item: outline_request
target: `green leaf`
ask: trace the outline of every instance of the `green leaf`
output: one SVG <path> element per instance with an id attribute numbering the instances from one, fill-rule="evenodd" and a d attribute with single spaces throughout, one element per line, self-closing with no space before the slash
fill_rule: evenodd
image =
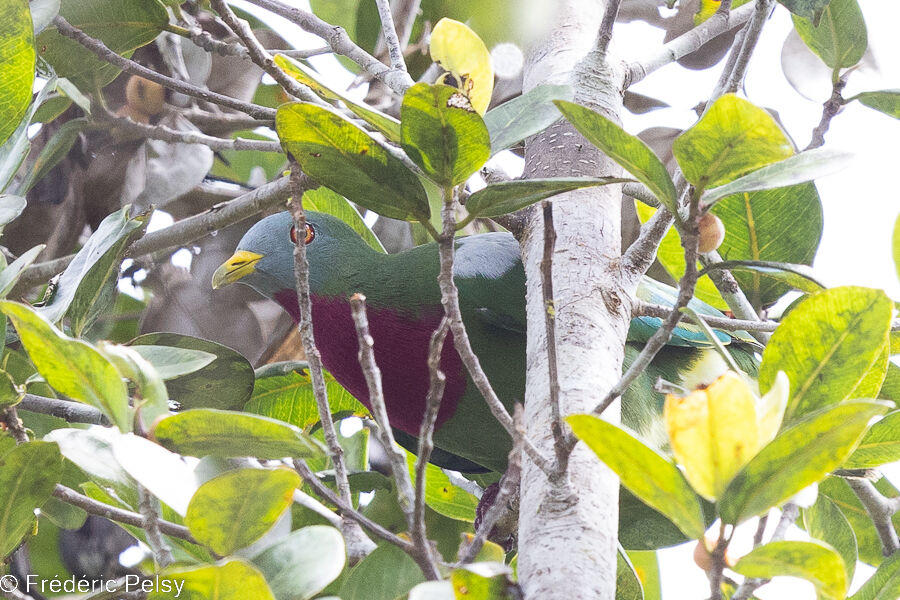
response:
<path id="1" fill-rule="evenodd" d="M 85 117 L 67 121 L 57 129 L 41 150 L 25 179 L 19 187 L 20 193 L 26 193 L 66 156 L 83 131 L 89 127 L 90 123 Z"/>
<path id="2" fill-rule="evenodd" d="M 844 464 L 843 467 L 849 469 L 861 469 L 874 468 L 882 465 L 900 460 L 900 411 L 895 411 L 888 414 L 882 419 L 874 424 L 865 435 L 857 448 Z"/>
<path id="3" fill-rule="evenodd" d="M 662 600 L 662 594 L 660 570 L 657 553 L 653 551 L 628 551 L 627 555 L 639 579 L 643 592 L 644 600 Z"/>
<path id="4" fill-rule="evenodd" d="M 155 586 L 148 596 L 148 600 L 170 600 L 177 594 L 187 600 L 272 600 L 276 600 L 264 577 L 255 567 L 241 560 L 232 559 L 212 565 L 168 568 L 161 572 Z"/>
<path id="5" fill-rule="evenodd" d="M 855 66 L 861 60 L 867 48 L 867 33 L 863 15 L 856 0 L 831 0 L 822 13 L 817 26 L 809 19 L 792 15 L 794 26 L 798 34 L 810 49 L 829 67 L 834 70 Z"/>
<path id="6" fill-rule="evenodd" d="M 60 0 L 31 0 L 29 7 L 31 12 L 35 34 L 39 33 L 46 28 L 59 12 L 60 6 Z"/>
<path id="7" fill-rule="evenodd" d="M 14 262 L 9 265 L 0 272 L 0 298 L 5 298 L 13 288 L 22 272 L 35 261 L 37 257 L 43 250 L 46 247 L 42 244 L 30 249 L 17 258 Z"/>
<path id="8" fill-rule="evenodd" d="M 733 479 L 719 500 L 718 511 L 724 522 L 736 525 L 773 507 L 779 505 L 809 485 L 821 480 L 831 471 L 841 466 L 865 432 L 870 419 L 888 410 L 887 402 L 852 400 L 811 413 L 783 431 L 757 454 Z"/>
<path id="9" fill-rule="evenodd" d="M 63 463 L 58 447 L 52 443 L 36 441 L 20 444 L 0 457 L 0 559 L 4 559 L 17 548 L 22 539 L 32 528 L 35 517 L 34 511 L 46 502 L 62 475 Z"/>
<path id="10" fill-rule="evenodd" d="M 16 385 L 14 379 L 5 370 L 0 369 L 0 410 L 16 404 L 21 400 L 25 392 L 24 386 L 20 387 Z"/>
<path id="11" fill-rule="evenodd" d="M 28 109 L 25 116 L 19 123 L 15 130 L 6 141 L 0 147 L 0 192 L 4 191 L 9 185 L 30 150 L 31 146 L 28 134 L 29 127 L 36 111 L 47 97 L 56 87 L 56 78 L 52 76 L 38 93 Z"/>
<path id="12" fill-rule="evenodd" d="M 738 561 L 732 570 L 747 577 L 770 579 L 776 576 L 791 576 L 803 578 L 811 582 L 815 587 L 819 598 L 823 600 L 841 600 L 845 598 L 849 583 L 841 556 L 832 548 L 824 543 L 797 541 L 776 541 L 757 547 Z"/>
<path id="13" fill-rule="evenodd" d="M 616 592 L 615 596 L 617 600 L 644 600 L 642 585 L 635 568 L 632 564 L 628 556 L 623 549 L 619 547 L 617 553 Z"/>
<path id="14" fill-rule="evenodd" d="M 600 149 L 651 190 L 658 200 L 673 214 L 677 215 L 677 200 L 675 187 L 664 164 L 642 140 L 629 134 L 617 124 L 598 113 L 575 103 L 564 101 L 554 101 L 555 105 L 580 133 L 591 143 Z"/>
<path id="15" fill-rule="evenodd" d="M 468 197 L 465 207 L 471 217 L 493 217 L 511 213 L 557 194 L 588 187 L 630 182 L 635 180 L 625 178 L 605 177 L 596 178 L 578 177 L 576 178 L 561 178 L 518 180 L 507 181 L 491 184 Z"/>
<path id="16" fill-rule="evenodd" d="M 28 306 L 8 301 L 0 301 L 0 310 L 9 317 L 16 329 L 22 343 L 38 371 L 51 386 L 60 393 L 100 409 L 121 431 L 130 431 L 132 425 L 127 390 L 117 369 L 101 354 L 89 344 L 66 336 Z"/>
<path id="17" fill-rule="evenodd" d="M 484 562 L 478 562 L 466 565 L 451 572 L 450 579 L 457 598 L 464 598 L 468 600 L 514 600 L 518 597 L 510 591 L 510 583 L 511 568 L 502 563 Z"/>
<path id="18" fill-rule="evenodd" d="M 405 93 L 401 107 L 401 144 L 408 157 L 434 181 L 443 186 L 457 185 L 464 182 L 486 162 L 490 155 L 490 141 L 488 131 L 481 117 L 472 107 L 466 96 L 451 86 L 419 83 L 409 88 Z"/>
<path id="19" fill-rule="evenodd" d="M 806 18 L 816 22 L 821 15 L 823 10 L 831 0 L 779 0 L 779 3 L 786 7 L 789 11 L 798 16 Z"/>
<path id="20" fill-rule="evenodd" d="M 339 218 L 346 223 L 365 240 L 368 245 L 378 252 L 386 252 L 381 242 L 368 226 L 359 212 L 349 201 L 330 189 L 323 187 L 308 191 L 303 194 L 303 205 L 305 209 L 326 213 Z"/>
<path id="21" fill-rule="evenodd" d="M 625 430 L 591 415 L 574 415 L 566 418 L 576 436 L 587 444 L 607 466 L 620 477 L 621 484 L 648 505 L 665 515 L 689 537 L 697 539 L 704 535 L 705 523 L 699 499 L 675 464 L 647 446 Z"/>
<path id="22" fill-rule="evenodd" d="M 60 277 L 55 294 L 50 302 L 38 310 L 42 316 L 55 324 L 68 314 L 73 321 L 73 328 L 78 336 L 91 320 L 91 315 L 95 316 L 98 310 L 104 308 L 103 300 L 111 301 L 121 261 L 132 235 L 144 226 L 150 217 L 148 213 L 130 217 L 130 207 L 126 206 L 106 217 L 79 251 Z"/>
<path id="23" fill-rule="evenodd" d="M 168 22 L 168 15 L 162 4 L 156 0 L 62 0 L 59 12 L 71 25 L 91 37 L 101 40 L 112 51 L 128 57 L 133 50 L 154 40 Z M 115 78 L 120 70 L 100 59 L 77 42 L 61 35 L 51 23 L 37 38 L 36 45 L 40 50 L 40 56 L 54 68 L 58 76 L 68 78 L 79 87 L 88 90 L 103 86 Z"/>
<path id="24" fill-rule="evenodd" d="M 873 575 L 851 596 L 848 600 L 891 600 L 900 597 L 900 553 L 895 553 L 883 561 Z"/>
<path id="25" fill-rule="evenodd" d="M 264 575 L 277 600 L 307 600 L 314 597 L 339 576 L 343 569 L 346 561 L 343 537 L 337 529 L 327 526 L 309 526 L 293 532 L 288 536 L 283 538 L 254 557 L 253 562 Z"/>
<path id="26" fill-rule="evenodd" d="M 428 220 L 430 212 L 425 191 L 417 176 L 367 133 L 332 110 L 306 103 L 293 103 L 280 106 L 276 118 L 276 130 L 286 151 L 298 161 L 305 173 L 358 205 L 388 217 L 404 220 Z"/>
<path id="27" fill-rule="evenodd" d="M 619 514 L 618 527 L 619 541 L 627 551 L 651 551 L 676 545 L 692 539 L 680 531 L 667 517 L 645 504 L 625 488 L 620 486 L 619 499 Z M 704 513 L 706 526 L 710 525 L 715 519 L 716 515 L 712 504 L 701 499 L 701 506 Z"/>
<path id="28" fill-rule="evenodd" d="M 757 302 L 761 305 L 767 305 L 790 289 L 794 289 L 808 294 L 812 294 L 825 290 L 825 286 L 818 281 L 811 268 L 803 264 L 798 264 L 769 261 L 730 260 L 711 264 L 708 270 L 719 269 L 730 271 L 741 284 L 741 289 L 747 292 L 752 301 Z"/>
<path id="29" fill-rule="evenodd" d="M 350 570 L 340 589 L 339 595 L 342 600 L 393 600 L 406 593 L 417 584 L 425 581 L 421 570 L 413 559 L 401 549 L 391 544 L 382 544 Z"/>
<path id="30" fill-rule="evenodd" d="M 182 454 L 197 456 L 217 456 L 221 457 L 252 456 L 264 459 L 277 459 L 286 457 L 319 458 L 323 452 L 319 444 L 297 427 L 269 418 L 255 415 L 211 409 L 192 409 L 168 416 L 157 423 L 152 432 L 152 437 L 164 446 Z"/>
<path id="31" fill-rule="evenodd" d="M 0 70 L 3 74 L 0 84 L 0 144 L 6 141 L 19 125 L 26 113 L 30 102 L 35 72 L 36 57 L 32 19 L 27 0 L 9 0 L 0 5 Z"/>
<path id="32" fill-rule="evenodd" d="M 426 475 L 425 498 L 426 505 L 442 515 L 455 520 L 465 521 L 471 523 L 475 521 L 476 511 L 479 501 L 475 496 L 452 483 L 447 475 L 437 466 L 428 463 L 426 467 Z M 415 484 L 415 468 L 416 456 L 406 451 L 407 463 L 413 483 Z"/>
<path id="33" fill-rule="evenodd" d="M 211 363 L 216 359 L 216 355 L 199 350 L 150 345 L 137 345 L 130 347 L 152 365 L 160 378 L 164 380 L 176 378 L 196 371 L 203 368 Z"/>
<path id="34" fill-rule="evenodd" d="M 190 501 L 198 487 L 198 478 L 193 466 L 188 464 L 183 457 L 168 450 L 146 438 L 130 434 L 121 434 L 117 432 L 108 438 L 115 460 L 131 477 L 180 515 L 185 515 Z"/>
<path id="35" fill-rule="evenodd" d="M 727 183 L 768 164 L 790 157 L 794 152 L 791 142 L 769 113 L 747 101 L 732 94 L 726 94 L 717 100 L 696 124 L 678 137 L 673 144 L 673 153 L 687 180 L 699 189 L 704 190 Z"/>
<path id="36" fill-rule="evenodd" d="M 849 166 L 853 155 L 849 153 L 829 148 L 819 148 L 809 150 L 755 170 L 724 185 L 706 190 L 700 200 L 707 206 L 713 205 L 721 199 L 734 194 L 779 188 L 793 186 L 835 173 Z"/>
<path id="37" fill-rule="evenodd" d="M 542 131 L 561 118 L 561 114 L 552 101 L 557 100 L 573 101 L 574 89 L 568 85 L 558 85 L 544 84 L 539 85 L 525 93 L 490 110 L 483 117 L 489 132 L 492 156 L 512 146 L 528 137 Z"/>
<path id="38" fill-rule="evenodd" d="M 766 306 L 774 302 L 793 287 L 809 292 L 820 291 L 821 286 L 807 282 L 802 275 L 809 275 L 803 268 L 775 264 L 767 265 L 762 263 L 789 263 L 810 266 L 821 239 L 823 228 L 823 209 L 815 185 L 808 183 L 789 187 L 738 194 L 726 197 L 714 205 L 711 212 L 720 218 L 725 228 L 725 237 L 718 251 L 732 265 L 737 266 L 734 261 L 746 261 L 746 267 L 734 274 L 751 303 L 757 307 Z M 792 219 L 783 219 L 783 209 L 790 208 Z M 759 268 L 753 267 L 752 262 L 760 263 Z"/>
<path id="39" fill-rule="evenodd" d="M 137 507 L 136 482 L 116 460 L 112 448 L 112 438 L 116 432 L 112 429 L 101 427 L 91 427 L 87 429 L 63 428 L 56 429 L 46 434 L 44 440 L 57 443 L 62 455 L 81 470 L 101 488 L 112 490 L 128 507 Z"/>
<path id="40" fill-rule="evenodd" d="M 84 524 L 88 515 L 84 510 L 78 507 L 62 501 L 54 497 L 50 497 L 47 501 L 41 508 L 41 516 L 46 518 L 51 522 L 58 527 L 71 530 L 79 530 Z"/>
<path id="41" fill-rule="evenodd" d="M 858 557 L 858 549 L 855 534 L 847 519 L 830 499 L 823 494 L 819 494 L 814 505 L 803 510 L 803 520 L 805 528 L 812 538 L 823 541 L 835 549 L 841 555 L 847 574 L 847 581 L 852 581 Z"/>
<path id="42" fill-rule="evenodd" d="M 879 90 L 881 91 L 865 92 L 861 93 L 851 99 L 856 99 L 866 106 L 870 107 L 896 119 L 900 119 L 900 90 Z"/>
<path id="43" fill-rule="evenodd" d="M 349 110 L 379 131 L 390 141 L 399 143 L 401 138 L 401 124 L 395 118 L 361 104 L 354 102 L 345 96 L 329 88 L 317 77 L 313 71 L 302 64 L 282 54 L 275 54 L 274 59 L 275 63 L 289 75 L 308 87 L 319 96 L 327 100 L 339 100 L 345 104 Z"/>
<path id="44" fill-rule="evenodd" d="M 252 397 L 245 406 L 244 410 L 288 423 L 307 431 L 320 421 L 317 404 L 306 361 L 272 363 L 257 370 Z M 365 416 L 369 414 L 368 410 L 327 373 L 325 381 L 331 415 L 345 415 Z"/>
<path id="45" fill-rule="evenodd" d="M 270 469 L 245 468 L 226 472 L 202 484 L 195 493 L 188 506 L 185 522 L 194 537 L 219 555 L 228 555 L 241 548 L 245 548 L 263 536 L 277 521 L 292 502 L 294 490 L 301 484 L 300 476 L 294 471 L 286 468 Z"/>
<path id="46" fill-rule="evenodd" d="M 841 287 L 827 290 L 810 296 L 788 314 L 773 335 L 763 354 L 759 377 L 760 390 L 764 393 L 771 387 L 778 371 L 784 371 L 790 379 L 790 400 L 784 418 L 786 423 L 813 410 L 839 402 L 849 397 L 865 377 L 878 358 L 887 342 L 891 322 L 892 302 L 882 291 L 857 287 Z"/>
<path id="47" fill-rule="evenodd" d="M 212 354 L 217 357 L 210 364 L 194 372 L 167 381 L 166 385 L 170 399 L 176 402 L 184 409 L 211 407 L 228 410 L 240 410 L 250 397 L 253 387 L 254 376 L 252 367 L 245 357 L 231 348 L 208 340 L 175 333 L 148 333 L 140 336 L 129 342 L 128 346 L 161 346 L 194 350 Z"/>

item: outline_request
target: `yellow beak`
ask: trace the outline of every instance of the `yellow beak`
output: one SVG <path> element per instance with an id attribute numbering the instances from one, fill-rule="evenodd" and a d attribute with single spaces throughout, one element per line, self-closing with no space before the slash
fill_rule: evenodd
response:
<path id="1" fill-rule="evenodd" d="M 213 289 L 218 289 L 227 285 L 235 282 L 255 271 L 255 265 L 259 260 L 263 258 L 263 255 L 243 250 L 238 250 L 232 256 L 215 271 L 212 280 L 212 285 Z"/>

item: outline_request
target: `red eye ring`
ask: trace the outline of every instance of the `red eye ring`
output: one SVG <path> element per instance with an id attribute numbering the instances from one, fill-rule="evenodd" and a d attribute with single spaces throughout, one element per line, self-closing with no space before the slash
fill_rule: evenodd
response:
<path id="1" fill-rule="evenodd" d="M 313 227 L 310 223 L 306 223 L 306 233 L 304 241 L 307 245 L 312 242 L 315 237 L 315 231 Z M 290 239 L 295 245 L 298 244 L 298 238 L 296 230 L 296 227 L 292 225 L 290 231 Z"/>

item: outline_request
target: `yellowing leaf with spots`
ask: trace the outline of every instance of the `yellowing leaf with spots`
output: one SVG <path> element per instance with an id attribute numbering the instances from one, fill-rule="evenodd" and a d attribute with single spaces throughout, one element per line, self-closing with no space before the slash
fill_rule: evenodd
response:
<path id="1" fill-rule="evenodd" d="M 711 500 L 717 498 L 725 489 L 733 477 L 756 453 L 760 446 L 755 395 L 743 378 L 734 372 L 727 372 L 707 388 L 695 391 L 685 397 L 667 396 L 664 409 L 664 417 L 675 458 L 684 468 L 686 479 L 699 494 Z"/>
<path id="2" fill-rule="evenodd" d="M 459 88 L 469 99 L 473 107 L 479 114 L 484 115 L 491 100 L 494 78 L 490 55 L 484 43 L 477 34 L 463 23 L 443 17 L 433 28 L 430 44 L 430 55 L 447 73 L 439 82 Z"/>

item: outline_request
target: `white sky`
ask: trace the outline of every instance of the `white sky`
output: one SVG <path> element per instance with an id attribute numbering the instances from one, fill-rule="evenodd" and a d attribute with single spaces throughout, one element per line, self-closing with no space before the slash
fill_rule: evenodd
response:
<path id="1" fill-rule="evenodd" d="M 860 156 L 851 168 L 818 181 L 818 186 L 824 209 L 824 235 L 813 266 L 818 279 L 829 286 L 860 285 L 884 289 L 894 300 L 900 300 L 900 287 L 891 255 L 891 232 L 900 211 L 900 191 L 896 184 L 900 144 L 900 122 L 854 102 L 832 121 L 825 145 L 852 151 Z M 821 102 L 807 101 L 791 87 L 781 70 L 780 56 L 782 45 L 792 25 L 786 9 L 779 6 L 765 28 L 747 75 L 744 92 L 755 105 L 777 109 L 785 127 L 801 149 L 805 147 L 821 115 Z M 622 114 L 626 129 L 635 134 L 651 126 L 690 127 L 697 119 L 692 107 L 707 99 L 719 75 L 720 65 L 704 71 L 691 71 L 674 64 L 660 70 L 635 86 L 633 91 L 664 100 L 671 107 L 642 115 Z M 858 73 L 850 78 L 847 95 L 866 90 L 900 88 L 900 42 L 895 29 L 900 20 L 900 3 L 881 0 L 859 0 L 866 18 L 870 45 L 882 62 L 880 73 Z M 659 552 L 665 600 L 706 599 L 709 585 L 704 573 L 692 561 L 693 543 Z M 627 57 L 638 57 L 662 42 L 663 31 L 639 22 L 617 25 L 613 41 L 618 52 Z M 799 579 L 781 578 L 756 592 L 763 600 L 814 600 L 813 585 Z M 318 47 L 321 42 L 281 19 L 267 19 L 299 47 Z M 731 547 L 736 558 L 749 550 L 755 522 L 743 525 Z M 340 68 L 331 56 L 314 58 L 317 68 L 339 75 Z M 874 570 L 859 564 L 853 588 L 858 587 Z M 805 539 L 803 532 L 795 528 L 788 538 Z M 296 6 L 308 6 L 305 0 L 293 0 Z M 776 513 L 769 524 L 770 531 L 777 519 Z M 338 76 L 335 80 L 347 82 L 348 78 Z"/>

